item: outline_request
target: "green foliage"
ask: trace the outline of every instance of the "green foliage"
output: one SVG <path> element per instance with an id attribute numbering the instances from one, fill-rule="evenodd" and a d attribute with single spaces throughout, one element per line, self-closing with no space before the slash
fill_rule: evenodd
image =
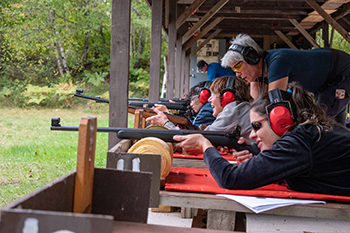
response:
<path id="1" fill-rule="evenodd" d="M 74 97 L 72 93 L 74 93 L 76 89 L 76 85 L 72 83 L 62 83 L 54 85 L 53 87 L 42 86 L 42 87 L 28 84 L 25 91 L 22 94 L 26 101 L 26 105 L 30 106 L 51 107 L 72 107 Z"/>

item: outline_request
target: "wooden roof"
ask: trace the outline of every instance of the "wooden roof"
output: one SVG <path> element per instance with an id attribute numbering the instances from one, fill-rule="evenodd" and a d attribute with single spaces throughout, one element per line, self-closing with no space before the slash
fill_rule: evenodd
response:
<path id="1" fill-rule="evenodd" d="M 214 38 L 231 38 L 239 33 L 243 33 L 259 35 L 275 35 L 277 30 L 287 36 L 292 36 L 296 38 L 302 35 L 298 27 L 300 26 L 311 34 L 317 31 L 322 26 L 325 21 L 323 17 L 311 6 L 310 2 L 318 5 L 330 15 L 340 25 L 348 32 L 350 31 L 350 0 L 280 0 L 276 1 L 270 0 L 213 0 L 178 0 L 178 10 L 181 9 L 186 9 L 195 4 L 199 5 L 186 20 L 184 24 L 188 26 L 195 25 L 202 19 L 212 12 L 217 10 L 200 28 L 197 33 L 204 29 L 211 24 L 217 24 L 207 32 L 207 36 L 217 30 L 222 30 Z M 176 1 L 174 0 L 164 0 L 163 7 L 163 26 L 167 32 L 167 15 L 169 11 L 167 8 L 167 1 Z M 219 9 L 215 8 L 220 2 L 224 4 Z M 146 0 L 150 6 L 153 0 Z M 178 13 L 178 18 L 182 14 L 184 10 Z M 216 19 L 219 23 L 214 22 Z"/>

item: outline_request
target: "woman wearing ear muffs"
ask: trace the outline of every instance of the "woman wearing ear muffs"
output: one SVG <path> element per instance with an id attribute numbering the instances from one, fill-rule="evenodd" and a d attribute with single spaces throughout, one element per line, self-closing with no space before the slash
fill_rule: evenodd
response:
<path id="1" fill-rule="evenodd" d="M 225 77 L 216 78 L 211 85 L 205 101 L 210 103 L 213 108 L 213 116 L 217 119 L 203 130 L 210 131 L 233 131 L 238 124 L 241 129 L 241 136 L 249 140 L 249 135 L 251 131 L 251 126 L 249 118 L 249 102 L 252 98 L 250 97 L 248 85 L 242 79 L 231 76 L 223 76 Z M 146 121 L 150 122 L 151 124 L 162 125 L 167 128 L 173 130 L 179 130 L 180 128 L 176 127 L 173 123 L 169 121 L 165 114 L 157 111 L 158 115 L 147 118 Z M 200 98 L 202 102 L 204 100 Z"/>
<path id="2" fill-rule="evenodd" d="M 272 90 L 278 88 L 282 90 L 287 90 L 287 84 L 297 80 L 308 92 L 313 93 L 317 104 L 327 106 L 326 113 L 344 126 L 346 122 L 346 107 L 350 100 L 350 55 L 343 51 L 329 48 L 319 48 L 306 50 L 288 49 L 287 48 L 264 51 L 259 46 L 251 37 L 245 34 L 238 34 L 231 42 L 232 44 L 222 59 L 222 66 L 227 67 L 231 67 L 238 77 L 240 77 L 250 83 L 251 97 L 256 98 L 262 92 L 266 92 L 267 88 L 264 78 L 268 84 L 268 90 Z"/>
<path id="3" fill-rule="evenodd" d="M 291 190 L 304 192 L 337 195 L 350 196 L 350 147 L 350 131 L 327 115 L 321 107 L 315 104 L 311 96 L 300 84 L 294 82 L 289 86 L 290 92 L 277 90 L 262 94 L 250 104 L 250 118 L 253 129 L 249 137 L 256 141 L 261 152 L 244 163 L 237 166 L 232 165 L 219 154 L 209 141 L 199 134 L 183 136 L 174 136 L 174 140 L 179 141 L 177 147 L 184 148 L 187 152 L 204 153 L 204 160 L 208 166 L 211 173 L 220 187 L 230 189 L 252 189 L 273 183 L 285 181 Z"/>

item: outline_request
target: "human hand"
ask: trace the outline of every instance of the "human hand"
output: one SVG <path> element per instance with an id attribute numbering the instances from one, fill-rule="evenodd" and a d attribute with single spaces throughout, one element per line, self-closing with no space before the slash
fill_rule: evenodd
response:
<path id="1" fill-rule="evenodd" d="M 163 112 L 158 110 L 157 108 L 153 107 L 152 110 L 153 110 L 158 114 L 147 118 L 146 117 L 146 122 L 149 122 L 154 125 L 159 125 L 163 126 L 168 119 L 167 117 Z"/>
<path id="2" fill-rule="evenodd" d="M 163 112 L 169 113 L 169 112 L 168 108 L 164 105 L 160 104 L 154 104 L 155 108 Z"/>
<path id="3" fill-rule="evenodd" d="M 180 135 L 176 135 L 172 138 L 175 140 L 180 142 L 176 144 L 176 148 L 181 148 L 190 154 L 199 154 L 203 153 L 206 149 L 213 146 L 209 140 L 205 138 L 202 134 L 190 134 L 188 135 L 183 135 L 185 136 Z"/>
<path id="4" fill-rule="evenodd" d="M 233 150 L 232 155 L 236 160 L 238 164 L 241 164 L 247 161 L 252 157 L 253 157 L 253 154 L 248 151 L 249 150 L 237 151 Z M 246 139 L 244 137 L 240 137 L 238 141 L 237 140 L 238 144 L 242 144 L 244 143 L 250 145 L 250 142 Z"/>

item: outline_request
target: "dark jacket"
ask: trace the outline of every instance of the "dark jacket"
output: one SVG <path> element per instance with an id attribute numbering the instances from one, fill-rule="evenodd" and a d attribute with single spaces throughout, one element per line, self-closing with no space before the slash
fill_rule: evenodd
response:
<path id="1" fill-rule="evenodd" d="M 215 148 L 208 148 L 204 154 L 204 159 L 208 166 L 211 173 L 220 187 L 237 190 L 238 189 L 247 190 L 282 181 L 286 181 L 291 190 L 314 193 L 350 196 L 350 132 L 343 127 L 337 126 L 330 132 L 321 131 L 321 137 L 319 137 L 319 132 L 316 125 L 299 125 L 292 131 L 287 133 L 274 143 L 270 149 L 261 152 L 244 163 L 240 165 L 236 166 L 231 165 L 228 161 L 222 158 Z"/>
<path id="2" fill-rule="evenodd" d="M 203 124 L 204 125 L 211 125 L 214 121 L 216 118 L 212 115 L 213 113 L 213 108 L 211 105 L 211 103 L 207 102 L 208 103 L 204 104 L 198 113 L 195 117 L 192 122 L 194 126 L 199 126 Z"/>

